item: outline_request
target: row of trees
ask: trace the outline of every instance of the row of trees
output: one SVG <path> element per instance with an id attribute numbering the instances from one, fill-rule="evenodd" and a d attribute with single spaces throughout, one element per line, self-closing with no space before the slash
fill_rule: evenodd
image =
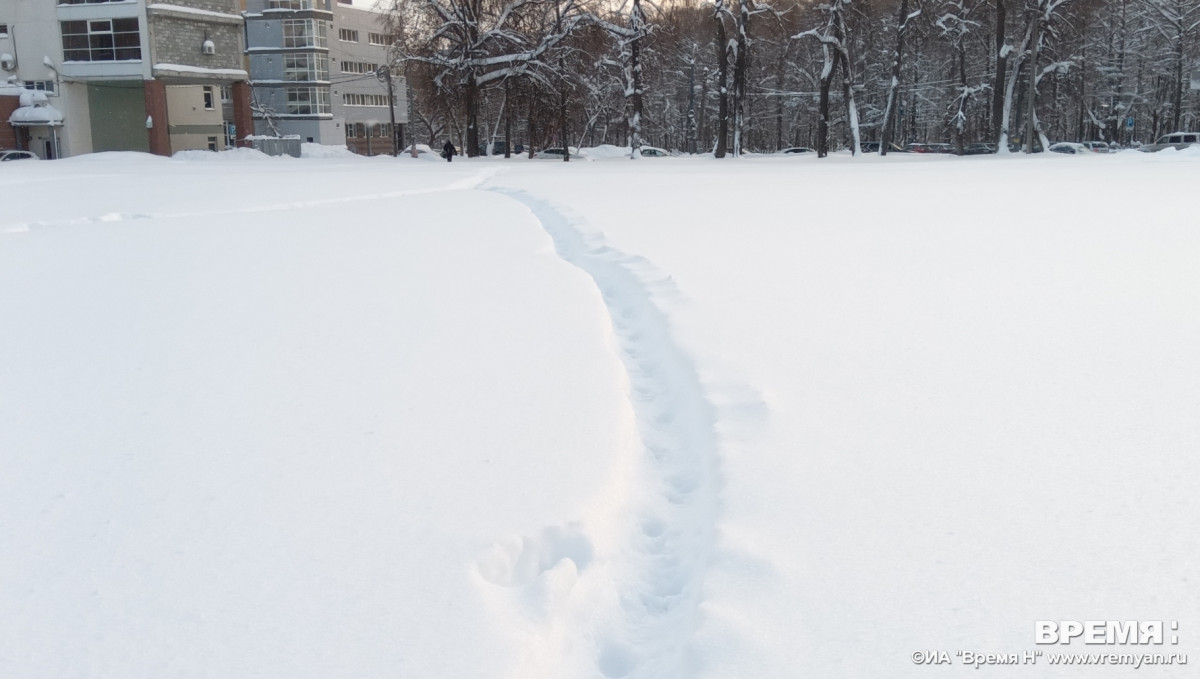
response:
<path id="1" fill-rule="evenodd" d="M 1199 67 L 1200 2 L 1193 0 L 825 0 L 818 5 L 792 0 L 704 0 L 700 3 L 630 0 L 619 6 L 594 0 L 389 0 L 385 20 L 396 39 L 394 67 L 406 74 L 414 93 L 412 134 L 435 141 L 451 136 L 472 156 L 502 139 L 531 147 L 651 144 L 688 152 L 715 152 L 716 157 L 810 145 L 822 155 L 840 146 L 858 150 L 860 141 L 907 142 L 997 143 L 1003 153 L 1011 142 L 1096 139 L 1128 144 L 1200 125 L 1200 96 L 1189 88 L 1190 71 Z"/>

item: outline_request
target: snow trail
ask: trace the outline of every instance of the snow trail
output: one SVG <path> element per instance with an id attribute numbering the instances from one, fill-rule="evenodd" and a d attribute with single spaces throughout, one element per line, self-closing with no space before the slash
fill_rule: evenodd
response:
<path id="1" fill-rule="evenodd" d="M 590 609 L 584 614 L 566 615 L 568 630 L 551 629 L 559 644 L 566 653 L 577 652 L 580 644 L 593 653 L 589 662 L 577 669 L 589 675 L 610 678 L 679 679 L 697 675 L 701 663 L 692 639 L 699 622 L 704 576 L 714 551 L 719 488 L 713 410 L 690 359 L 673 341 L 667 319 L 652 300 L 652 291 L 637 272 L 649 269 L 648 262 L 603 245 L 592 245 L 567 217 L 546 202 L 520 191 L 492 189 L 525 205 L 552 239 L 558 256 L 590 276 L 599 290 L 609 314 L 630 389 L 628 396 L 638 424 L 632 478 L 622 481 L 623 507 L 614 499 L 601 509 L 614 521 L 617 535 L 612 561 L 580 577 L 609 590 L 594 598 L 606 603 L 594 611 L 594 601 L 579 604 Z M 550 675 L 556 668 L 542 667 Z"/>
<path id="2" fill-rule="evenodd" d="M 151 219 L 181 219 L 197 217 L 214 217 L 313 209 L 322 207 L 394 199 L 422 195 L 476 189 L 500 172 L 504 168 L 494 167 L 484 169 L 441 186 L 354 195 L 283 202 L 278 202 L 208 210 L 154 213 L 127 213 L 113 212 L 97 215 L 49 221 L 17 222 L 0 226 L 0 233 L 27 233 L 32 228 L 46 228 Z"/>

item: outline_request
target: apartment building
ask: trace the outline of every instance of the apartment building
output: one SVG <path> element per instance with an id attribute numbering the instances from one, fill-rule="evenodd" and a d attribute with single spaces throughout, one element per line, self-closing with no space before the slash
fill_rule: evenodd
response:
<path id="1" fill-rule="evenodd" d="M 340 0 L 333 6 L 337 36 L 333 59 L 336 79 L 332 88 L 333 115 L 342 121 L 346 146 L 354 152 L 366 155 L 386 154 L 392 152 L 392 134 L 396 135 L 401 148 L 405 142 L 405 127 L 408 121 L 406 85 L 403 77 L 393 77 L 396 129 L 392 128 L 386 81 L 375 75 L 379 67 L 389 62 L 391 39 L 381 24 L 378 13 L 353 6 L 348 0 Z"/>
<path id="2" fill-rule="evenodd" d="M 187 148 L 222 148 L 230 137 L 252 130 L 248 74 L 244 67 L 243 26 L 239 0 L 0 0 L 0 120 L 7 121 L 8 133 L 0 121 L 0 144 L 9 136 L 16 147 L 31 149 L 47 159 L 100 151 L 135 150 L 165 155 Z M 233 120 L 227 125 L 221 117 L 221 91 L 229 92 Z"/>
<path id="3" fill-rule="evenodd" d="M 390 101 L 385 82 L 375 75 L 381 67 L 389 63 L 388 40 L 383 37 L 378 14 L 342 0 L 245 0 L 246 39 L 256 134 L 269 135 L 295 135 L 308 142 L 347 146 L 359 153 L 381 153 L 391 151 Z M 408 122 L 403 78 L 394 81 L 397 124 Z"/>

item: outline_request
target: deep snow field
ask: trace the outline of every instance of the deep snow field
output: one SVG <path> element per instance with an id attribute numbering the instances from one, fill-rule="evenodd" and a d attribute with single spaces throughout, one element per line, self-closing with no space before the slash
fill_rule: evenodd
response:
<path id="1" fill-rule="evenodd" d="M 681 158 L 581 162 L 362 158 L 327 152 L 278 160 L 244 151 L 163 158 L 120 153 L 0 166 L 0 677 L 544 679 L 891 679 L 899 677 L 1194 677 L 1200 643 L 1200 153 L 1119 154 L 1093 157 Z M 1166 621 L 1163 645 L 1035 646 L 1036 620 Z M 1187 666 L 1049 667 L 1045 656 L 1055 652 L 1188 653 Z M 1005 653 L 1046 652 L 1032 667 L 965 667 L 956 652 Z M 914 664 L 921 651 L 947 652 L 949 667 Z"/>

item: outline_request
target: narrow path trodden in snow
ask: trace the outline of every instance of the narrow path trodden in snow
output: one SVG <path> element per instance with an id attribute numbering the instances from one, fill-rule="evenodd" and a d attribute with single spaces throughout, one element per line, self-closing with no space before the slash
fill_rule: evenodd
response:
<path id="1" fill-rule="evenodd" d="M 0 224 L 0 234 L 16 234 L 29 232 L 31 227 L 38 228 L 73 226 L 150 219 L 173 219 L 203 216 L 214 217 L 259 213 L 286 212 L 291 210 L 319 208 L 327 206 L 359 203 L 473 189 L 477 188 L 500 172 L 504 168 L 492 167 L 478 171 L 444 185 L 420 188 L 350 195 L 340 195 L 330 198 L 312 198 L 304 200 L 255 204 L 191 211 L 152 213 L 133 213 L 115 212 L 54 220 L 41 220 Z"/>
<path id="2" fill-rule="evenodd" d="M 713 409 L 705 395 L 692 361 L 673 343 L 665 316 L 652 300 L 652 292 L 635 271 L 649 264 L 603 245 L 592 246 L 560 211 L 525 192 L 493 189 L 527 206 L 553 240 L 558 256 L 586 273 L 595 282 L 610 316 L 630 390 L 628 395 L 637 421 L 636 447 L 628 476 L 598 512 L 608 517 L 614 536 L 611 555 L 589 553 L 586 534 L 565 540 L 574 549 L 553 549 L 541 559 L 543 572 L 562 558 L 576 558 L 580 586 L 593 592 L 575 601 L 563 596 L 548 605 L 586 610 L 549 612 L 560 622 L 547 625 L 546 635 L 554 637 L 545 653 L 591 656 L 582 665 L 551 657 L 524 671 L 576 671 L 595 676 L 671 679 L 695 676 L 701 662 L 691 640 L 698 625 L 704 575 L 714 550 L 718 492 Z"/>

